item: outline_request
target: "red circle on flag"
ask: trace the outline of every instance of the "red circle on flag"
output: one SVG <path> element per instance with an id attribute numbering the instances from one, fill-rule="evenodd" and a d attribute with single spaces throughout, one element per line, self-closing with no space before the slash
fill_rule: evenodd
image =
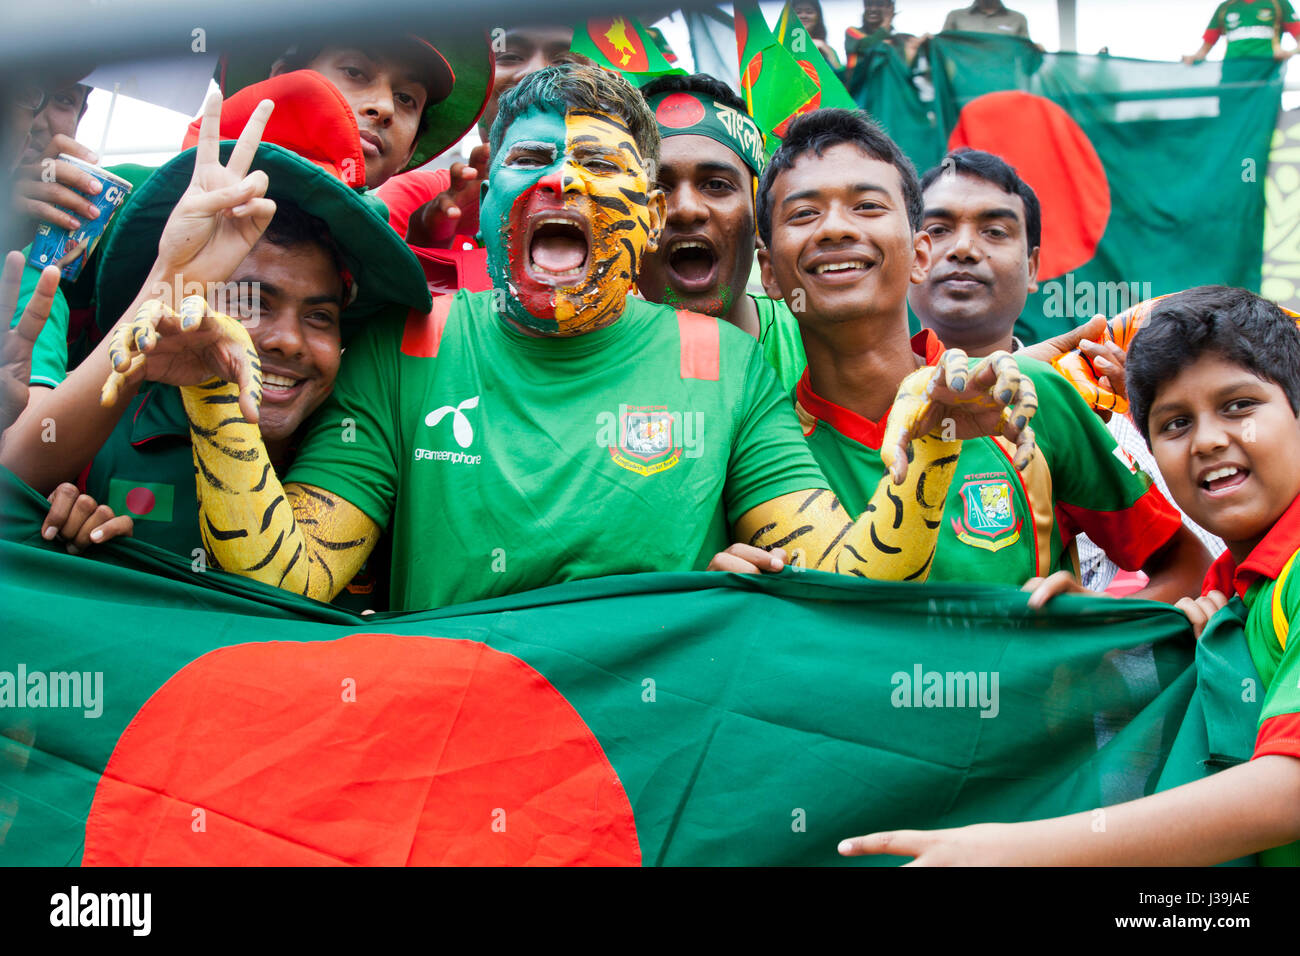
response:
<path id="1" fill-rule="evenodd" d="M 672 93 L 663 99 L 656 109 L 656 120 L 662 126 L 673 129 L 680 129 L 692 126 L 700 122 L 705 116 L 705 109 L 697 99 L 686 93 Z"/>
<path id="2" fill-rule="evenodd" d="M 947 144 L 950 150 L 964 146 L 996 154 L 1011 164 L 1036 193 L 1041 206 L 1042 238 L 1038 279 L 1042 282 L 1062 275 L 1091 261 L 1105 231 L 1111 211 L 1109 182 L 1101 160 L 1084 130 L 1061 106 L 1043 97 L 1020 91 L 1004 91 L 986 94 L 971 101 L 962 110 Z"/>
<path id="3" fill-rule="evenodd" d="M 143 487 L 137 487 L 127 492 L 125 499 L 126 508 L 132 515 L 141 516 L 146 515 L 152 511 L 156 503 L 156 496 L 151 490 Z"/>
<path id="4" fill-rule="evenodd" d="M 475 641 L 360 633 L 336 641 L 241 644 L 214 650 L 182 668 L 144 704 L 120 737 L 98 783 L 86 825 L 83 865 L 640 865 L 639 844 L 629 799 L 594 734 L 560 692 L 529 664 Z"/>

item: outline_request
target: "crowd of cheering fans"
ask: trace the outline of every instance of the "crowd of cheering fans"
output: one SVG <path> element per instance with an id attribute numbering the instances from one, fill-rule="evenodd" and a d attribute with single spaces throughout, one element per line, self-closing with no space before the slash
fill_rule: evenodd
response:
<path id="1" fill-rule="evenodd" d="M 1300 839 L 1300 640 L 1286 641 L 1300 614 L 1300 585 L 1287 575 L 1300 541 L 1300 339 L 1294 318 L 1247 291 L 1209 286 L 1164 298 L 1129 317 L 1142 328 L 1124 350 L 1098 319 L 1049 342 L 1021 343 L 1014 330 L 1037 276 L 1043 216 L 1034 190 L 1000 156 L 964 149 L 919 176 L 895 143 L 861 111 L 818 110 L 797 117 L 770 155 L 744 101 L 712 76 L 664 76 L 639 88 L 572 51 L 567 27 L 510 28 L 495 48 L 396 34 L 383 46 L 291 46 L 247 83 L 210 96 L 178 156 L 156 169 L 110 169 L 131 191 L 74 283 L 14 252 L 5 260 L 0 307 L 14 318 L 3 344 L 0 464 L 50 499 L 42 535 L 75 553 L 123 536 L 358 612 L 440 607 L 597 575 L 662 569 L 778 573 L 788 565 L 875 579 L 1023 586 L 1034 608 L 1066 592 L 1105 593 L 1106 574 L 1080 582 L 1079 541 L 1145 582 L 1137 596 L 1178 605 L 1198 632 L 1235 593 L 1248 603 L 1250 652 L 1271 690 L 1254 760 L 1198 783 L 1112 809 L 1112 828 L 1133 827 L 1103 861 L 1076 818 L 853 838 L 842 853 L 902 852 L 925 862 L 1215 862 Z M 74 140 L 88 88 L 54 76 L 11 102 L 14 247 L 103 214 L 94 154 Z M 1198 58 L 1221 36 L 1281 56 L 1280 35 L 1300 31 L 1289 3 L 1221 3 Z M 894 32 L 894 0 L 865 0 L 862 26 L 848 31 L 846 64 L 882 41 L 913 58 L 921 38 Z M 1105 422 L 1051 362 L 1075 351 L 1132 412 Z M 991 0 L 952 11 L 942 29 L 1027 35 L 1025 17 Z M 835 67 L 817 0 L 795 0 L 793 10 Z M 450 168 L 421 168 L 476 127 L 482 144 Z M 466 102 L 473 75 L 492 78 L 479 102 Z"/>

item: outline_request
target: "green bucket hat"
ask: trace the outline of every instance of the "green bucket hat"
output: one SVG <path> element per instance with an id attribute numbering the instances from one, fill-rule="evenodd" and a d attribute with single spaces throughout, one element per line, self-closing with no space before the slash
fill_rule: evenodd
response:
<path id="1" fill-rule="evenodd" d="M 485 34 L 442 37 L 436 44 L 421 37 L 409 35 L 409 39 L 428 49 L 441 74 L 444 65 L 450 72 L 453 83 L 450 94 L 444 99 L 426 104 L 423 117 L 424 130 L 418 139 L 411 159 L 403 171 L 418 168 L 447 150 L 474 129 L 488 102 L 494 81 L 495 59 Z M 222 57 L 215 77 L 223 93 L 227 97 L 249 85 L 267 79 L 276 60 L 283 56 L 301 52 L 281 47 L 272 49 L 264 45 L 235 54 L 227 54 Z"/>
<path id="2" fill-rule="evenodd" d="M 263 170 L 269 178 L 268 199 L 290 202 L 326 223 L 352 280 L 356 295 L 341 313 L 341 331 L 345 340 L 368 318 L 395 305 L 427 312 L 433 305 L 421 265 L 409 248 L 389 225 L 386 206 L 375 196 L 354 190 L 329 172 L 294 152 L 269 143 L 260 144 L 249 170 Z M 105 241 L 96 285 L 96 322 L 105 331 L 121 317 L 147 279 L 157 254 L 158 242 L 171 211 L 191 182 L 197 150 L 192 147 L 168 162 L 137 188 L 119 211 L 112 231 Z M 224 139 L 218 148 L 224 164 L 237 143 Z"/>

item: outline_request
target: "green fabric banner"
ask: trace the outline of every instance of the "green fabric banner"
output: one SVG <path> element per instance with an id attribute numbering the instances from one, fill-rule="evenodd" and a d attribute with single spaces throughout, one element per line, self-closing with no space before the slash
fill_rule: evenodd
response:
<path id="1" fill-rule="evenodd" d="M 1068 53 L 1043 53 L 1025 39 L 984 34 L 942 33 L 922 47 L 927 67 L 917 83 L 896 52 L 884 44 L 865 54 L 847 83 L 852 96 L 890 131 L 921 172 L 939 163 L 946 149 L 963 144 L 1003 155 L 1035 189 L 1043 206 L 1043 246 L 1039 293 L 1031 296 L 1017 332 L 1028 343 L 1062 332 L 1100 312 L 1113 315 L 1142 299 L 1203 284 L 1225 284 L 1259 291 L 1264 235 L 1265 185 L 1271 139 L 1280 104 L 1281 80 L 1277 69 L 1249 76 L 1223 75 L 1217 62 L 1197 66 Z"/>
<path id="2" fill-rule="evenodd" d="M 842 864 L 834 847 L 842 837 L 879 830 L 1027 819 L 1094 808 L 1152 793 L 1160 777 L 1189 779 L 1203 772 L 1204 748 L 1185 743 L 1178 767 L 1167 759 L 1196 684 L 1191 633 L 1179 611 L 1152 603 L 1066 596 L 1037 613 L 1011 588 L 873 583 L 809 571 L 756 578 L 706 573 L 625 575 L 580 582 L 433 612 L 362 617 L 188 562 L 135 541 L 116 541 L 75 558 L 38 536 L 46 502 L 5 472 L 0 549 L 0 865 L 147 863 L 423 863 Z"/>

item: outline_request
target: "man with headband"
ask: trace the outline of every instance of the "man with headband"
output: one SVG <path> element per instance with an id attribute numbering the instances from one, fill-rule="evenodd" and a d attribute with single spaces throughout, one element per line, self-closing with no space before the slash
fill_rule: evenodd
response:
<path id="1" fill-rule="evenodd" d="M 393 526 L 393 610 L 436 607 L 612 573 L 700 569 L 731 540 L 741 539 L 715 566 L 779 570 L 778 547 L 801 552 L 807 565 L 866 577 L 924 579 L 929 564 L 945 488 L 961 441 L 938 436 L 943 418 L 959 418 L 970 435 L 1000 428 L 1032 453 L 1032 431 L 1001 424 L 1032 413 L 1033 398 L 1012 364 L 971 370 L 960 352 L 909 380 L 892 424 L 896 484 L 883 479 L 865 518 L 854 523 L 829 491 L 805 444 L 788 400 L 753 342 L 724 322 L 627 297 L 644 251 L 657 243 L 665 203 L 654 184 L 659 131 L 640 94 L 613 72 L 578 66 L 541 69 L 505 97 L 491 135 L 490 180 L 482 187 L 481 220 L 494 290 L 441 297 L 430 312 L 375 319 L 348 349 L 334 390 L 281 485 L 255 425 L 259 371 L 242 357 L 243 328 L 220 315 L 194 312 L 185 331 L 164 332 L 145 309 L 136 335 L 125 329 L 117 372 L 148 362 L 160 334 L 205 356 L 217 348 L 237 366 L 179 381 L 194 434 L 201 527 L 207 548 L 222 568 L 326 600 L 361 566 L 383 527 Z"/>
<path id="2" fill-rule="evenodd" d="M 722 83 L 704 73 L 691 76 L 667 76 L 651 82 L 642 91 L 658 123 L 662 146 L 657 186 L 664 192 L 667 208 L 664 230 L 657 250 L 646 253 L 637 286 L 648 300 L 721 318 L 757 339 L 764 355 L 787 391 L 792 390 L 806 365 L 798 324 L 783 301 L 745 293 L 753 265 L 756 246 L 754 188 L 763 166 L 763 135 L 738 96 Z"/>

